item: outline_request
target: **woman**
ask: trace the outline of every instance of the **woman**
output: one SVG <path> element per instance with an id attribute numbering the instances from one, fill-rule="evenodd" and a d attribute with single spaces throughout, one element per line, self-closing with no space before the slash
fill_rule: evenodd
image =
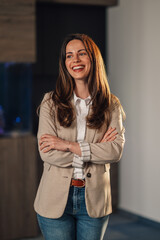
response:
<path id="1" fill-rule="evenodd" d="M 41 230 L 46 240 L 99 240 L 103 238 L 108 222 L 108 215 L 112 212 L 110 182 L 110 163 L 117 162 L 121 157 L 124 144 L 124 128 L 122 124 L 122 120 L 123 110 L 118 99 L 110 93 L 110 91 L 101 54 L 97 46 L 92 39 L 83 34 L 73 34 L 66 37 L 62 45 L 59 63 L 59 76 L 57 82 L 55 91 L 45 94 L 40 109 L 40 114 L 38 134 L 38 138 L 40 155 L 44 163 L 44 169 L 43 173 L 35 201 L 35 208 Z"/>

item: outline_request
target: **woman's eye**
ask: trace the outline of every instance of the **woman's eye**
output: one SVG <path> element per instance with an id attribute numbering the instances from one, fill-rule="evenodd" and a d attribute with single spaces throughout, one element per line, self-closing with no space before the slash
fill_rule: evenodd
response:
<path id="1" fill-rule="evenodd" d="M 80 53 L 80 56 L 87 55 L 85 54 L 87 53 L 84 52 Z"/>
<path id="2" fill-rule="evenodd" d="M 67 55 L 66 58 L 71 58 L 73 56 L 71 55 Z"/>

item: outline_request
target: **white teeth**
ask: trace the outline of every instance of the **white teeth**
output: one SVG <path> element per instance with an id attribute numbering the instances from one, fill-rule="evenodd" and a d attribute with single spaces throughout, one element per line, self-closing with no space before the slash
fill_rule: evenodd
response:
<path id="1" fill-rule="evenodd" d="M 73 70 L 81 69 L 85 67 L 83 66 L 75 66 L 77 67 L 73 67 Z"/>

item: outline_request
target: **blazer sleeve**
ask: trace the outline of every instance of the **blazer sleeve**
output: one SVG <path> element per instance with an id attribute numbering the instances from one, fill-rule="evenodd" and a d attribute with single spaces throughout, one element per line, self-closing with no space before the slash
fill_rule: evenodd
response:
<path id="1" fill-rule="evenodd" d="M 66 152 L 55 150 L 50 150 L 49 152 L 45 153 L 44 153 L 41 151 L 40 150 L 39 141 L 40 137 L 44 134 L 50 134 L 54 136 L 58 136 L 55 124 L 54 118 L 51 114 L 51 110 L 54 111 L 55 111 L 54 107 L 50 100 L 49 99 L 49 93 L 46 93 L 42 101 L 40 108 L 39 124 L 37 136 L 38 140 L 38 147 L 41 158 L 43 161 L 48 163 L 59 167 L 72 167 L 72 165 L 74 154 L 70 152 Z"/>
<path id="2" fill-rule="evenodd" d="M 120 107 L 117 107 L 113 110 L 111 120 L 109 127 L 116 128 L 116 130 L 118 133 L 115 140 L 111 142 L 97 143 L 89 143 L 90 147 L 91 154 L 90 158 L 90 162 L 92 163 L 99 164 L 104 164 L 111 163 L 119 161 L 122 155 L 125 139 L 124 135 L 125 129 L 123 126 L 122 115 Z"/>

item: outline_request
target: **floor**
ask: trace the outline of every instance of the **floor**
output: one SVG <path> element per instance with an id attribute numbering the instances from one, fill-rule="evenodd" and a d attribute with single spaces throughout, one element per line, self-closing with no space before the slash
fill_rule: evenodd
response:
<path id="1" fill-rule="evenodd" d="M 160 223 L 155 223 L 148 220 L 146 221 L 135 216 L 128 215 L 121 211 L 117 212 L 110 215 L 109 224 L 107 230 L 104 237 L 104 240 L 160 240 Z M 41 236 L 34 238 L 20 239 L 23 240 L 43 240 L 45 239 Z"/>
<path id="2" fill-rule="evenodd" d="M 128 215 L 121 212 L 118 213 L 114 214 L 113 213 L 110 217 L 108 228 L 105 235 L 104 240 L 160 240 L 160 223 L 154 223 L 148 220 L 144 222 L 144 219 L 140 219 L 139 217 L 133 216 L 126 216 Z"/>

